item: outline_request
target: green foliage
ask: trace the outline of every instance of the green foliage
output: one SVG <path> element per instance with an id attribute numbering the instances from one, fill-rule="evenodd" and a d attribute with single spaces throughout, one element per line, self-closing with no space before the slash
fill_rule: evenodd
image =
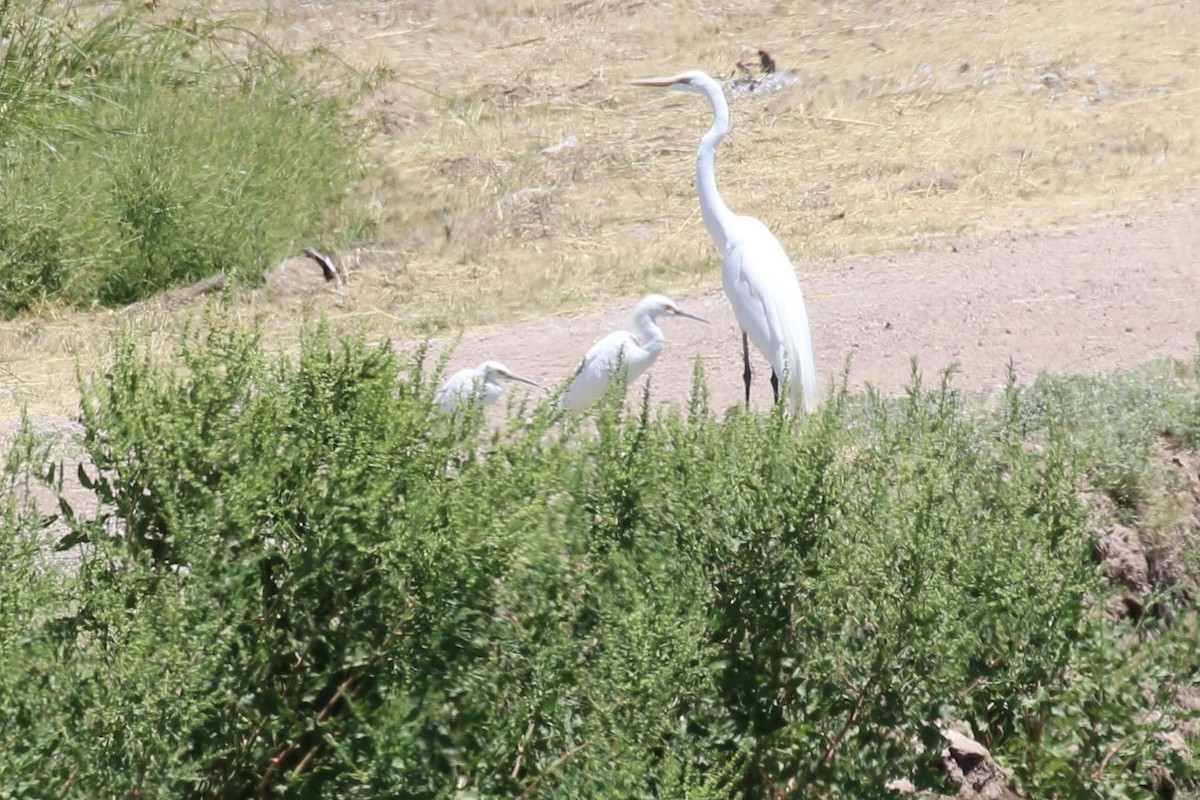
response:
<path id="1" fill-rule="evenodd" d="M 346 203 L 364 136 L 349 125 L 345 111 L 353 79 L 343 70 L 339 95 L 325 90 L 304 60 L 281 55 L 223 23 L 204 23 L 185 17 L 159 21 L 147 3 L 103 3 L 20 0 L 0 5 L 0 128 L 5 143 L 0 151 L 0 313 L 11 316 L 49 301 L 77 305 L 129 303 L 180 282 L 221 273 L 244 279 L 258 276 L 299 242 L 354 234 L 361 223 Z"/>
<path id="2" fill-rule="evenodd" d="M 1042 378 L 1027 392 L 1024 408 L 1019 414 L 1029 418 L 1017 424 L 1039 425 L 1048 415 L 1060 419 L 1062 434 L 1071 438 L 1071 448 L 1093 486 L 1109 495 L 1120 508 L 1131 513 L 1147 505 L 1160 487 L 1163 477 L 1154 457 L 1162 447 L 1176 445 L 1195 448 L 1200 445 L 1197 424 L 1200 419 L 1200 403 L 1195 393 L 1180 390 L 1200 378 L 1200 359 L 1188 371 L 1172 364 L 1154 364 L 1116 380 L 1092 377 Z"/>
<path id="3" fill-rule="evenodd" d="M 1031 797 L 1140 796 L 1145 764 L 1162 757 L 1179 777 L 1195 779 L 1195 760 L 1159 752 L 1160 712 L 1197 665 L 1185 630 L 1147 625 L 1137 648 L 1088 604 L 1105 592 L 1091 559 L 1079 482 L 1096 454 L 1076 446 L 1085 421 L 1043 401 L 1048 389 L 1010 390 L 993 413 L 971 413 L 949 382 L 896 399 L 841 397 L 801 423 L 734 413 L 722 422 L 710 417 L 700 383 L 687 413 L 628 415 L 609 401 L 591 424 L 557 422 L 545 403 L 494 433 L 480 415 L 448 420 L 437 412 L 421 358 L 401 364 L 391 349 L 310 334 L 296 360 L 267 357 L 251 334 L 208 320 L 162 363 L 125 340 L 110 371 L 84 393 L 85 480 L 104 504 L 97 520 L 65 518 L 86 555 L 76 577 L 36 568 L 35 520 L 12 505 L 5 526 L 4 554 L 14 566 L 0 575 L 1 707 L 11 723 L 0 732 L 0 786 L 9 796 L 666 797 L 880 796 L 884 782 L 906 774 L 937 786 L 921 748 L 940 748 L 940 722 L 966 721 Z M 31 445 L 13 450 L 9 475 L 38 473 L 46 456 Z"/>

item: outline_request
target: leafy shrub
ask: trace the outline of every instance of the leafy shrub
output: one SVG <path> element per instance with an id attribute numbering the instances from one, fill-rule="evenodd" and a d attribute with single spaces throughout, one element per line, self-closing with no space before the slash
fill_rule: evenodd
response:
<path id="1" fill-rule="evenodd" d="M 345 87 L 338 93 L 327 91 L 303 60 L 243 42 L 256 56 L 238 59 L 232 40 L 247 38 L 230 25 L 185 18 L 159 20 L 149 4 L 18 0 L 0 7 L 0 128 L 5 146 L 0 151 L 0 313 L 10 316 L 48 302 L 115 305 L 131 302 L 178 283 L 220 273 L 243 279 L 257 277 L 298 242 L 356 233 L 362 221 L 346 203 L 364 139 L 344 112 L 357 80 L 345 71 L 336 77 Z"/>
<path id="2" fill-rule="evenodd" d="M 883 782 L 908 773 L 936 786 L 926 766 L 942 720 L 965 720 L 1031 796 L 1134 796 L 1150 759 L 1164 757 L 1178 776 L 1195 778 L 1195 762 L 1158 753 L 1156 714 L 1197 665 L 1184 629 L 1161 628 L 1134 649 L 1086 603 L 1105 592 L 1091 560 L 1079 490 L 1084 465 L 1061 416 L 1014 387 L 991 414 L 970 413 L 949 383 L 896 400 L 841 397 L 802 423 L 740 414 L 714 421 L 698 387 L 688 412 L 626 414 L 610 402 L 590 425 L 559 424 L 544 406 L 512 416 L 508 433 L 489 432 L 479 415 L 458 422 L 437 414 L 421 358 L 402 365 L 390 348 L 309 335 L 296 361 L 266 356 L 252 335 L 217 322 L 188 335 L 174 359 L 156 362 L 125 341 L 111 370 L 84 392 L 86 474 L 104 506 L 93 522 L 66 516 L 87 554 L 76 578 L 56 581 L 29 568 L 33 552 L 5 545 L 17 568 L 0 575 L 0 597 L 34 597 L 0 612 L 0 630 L 19 632 L 0 680 L 0 706 L 13 722 L 0 732 L 0 786 L 15 796 L 647 797 L 880 796 Z M 13 512 L 4 530 L 9 542 L 28 541 L 37 522 Z M 38 466 L 39 454 L 29 449 L 13 463 Z"/>
<path id="3" fill-rule="evenodd" d="M 1044 427 L 1047 417 L 1057 418 L 1062 435 L 1069 437 L 1071 451 L 1093 487 L 1107 494 L 1127 515 L 1134 516 L 1161 492 L 1163 476 L 1157 456 L 1164 447 L 1198 448 L 1197 422 L 1200 418 L 1200 398 L 1193 389 L 1200 378 L 1200 354 L 1189 363 L 1152 363 L 1125 375 L 1106 378 L 1091 376 L 1042 377 L 1024 394 L 1022 405 L 1011 413 L 1013 427 L 1035 430 Z"/>

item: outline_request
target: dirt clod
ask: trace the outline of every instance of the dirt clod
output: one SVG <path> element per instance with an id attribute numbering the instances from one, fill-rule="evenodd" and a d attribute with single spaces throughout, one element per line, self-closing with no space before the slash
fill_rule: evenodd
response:
<path id="1" fill-rule="evenodd" d="M 941 731 L 948 744 L 937 757 L 937 765 L 958 789 L 954 795 L 949 796 L 919 789 L 909 780 L 904 778 L 890 781 L 886 787 L 905 795 L 935 800 L 1020 800 L 1020 796 L 1009 788 L 1005 772 L 994 760 L 986 747 L 959 729 L 956 724 Z"/>
<path id="2" fill-rule="evenodd" d="M 924 172 L 909 180 L 904 186 L 904 191 L 913 194 L 939 194 L 953 191 L 958 188 L 958 181 L 954 176 L 942 171 L 930 170 Z"/>
<path id="3" fill-rule="evenodd" d="M 1096 561 L 1103 564 L 1104 574 L 1112 583 L 1124 586 L 1138 593 L 1145 592 L 1149 587 L 1148 575 L 1149 571 L 1145 550 L 1135 529 L 1119 524 L 1114 524 L 1110 533 L 1099 539 L 1093 547 L 1093 556 Z"/>

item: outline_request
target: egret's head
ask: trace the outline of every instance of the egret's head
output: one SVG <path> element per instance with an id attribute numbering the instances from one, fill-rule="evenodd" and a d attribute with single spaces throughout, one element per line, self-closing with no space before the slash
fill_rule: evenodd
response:
<path id="1" fill-rule="evenodd" d="M 498 361 L 490 360 L 479 364 L 476 368 L 477 373 L 485 377 L 489 377 L 497 375 L 502 376 L 509 372 L 508 368 L 502 363 Z"/>
<path id="2" fill-rule="evenodd" d="M 497 361 L 490 360 L 482 363 L 477 368 L 477 372 L 487 381 L 497 377 L 517 381 L 540 388 L 537 383 L 527 378 L 521 376 L 513 372 L 502 363 Z"/>
<path id="3" fill-rule="evenodd" d="M 645 314 L 653 319 L 663 314 L 667 314 L 684 317 L 708 324 L 708 320 L 682 310 L 675 302 L 668 297 L 660 294 L 652 294 L 645 297 L 638 305 L 635 315 Z"/>
<path id="4" fill-rule="evenodd" d="M 704 94 L 710 91 L 713 86 L 719 87 L 715 80 L 705 72 L 698 70 L 688 70 L 673 76 L 635 79 L 628 82 L 632 85 L 665 88 L 670 90 L 695 92 Z"/>

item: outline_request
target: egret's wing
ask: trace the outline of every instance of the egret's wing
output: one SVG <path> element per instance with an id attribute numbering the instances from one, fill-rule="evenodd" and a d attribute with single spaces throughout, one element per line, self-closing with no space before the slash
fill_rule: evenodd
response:
<path id="1" fill-rule="evenodd" d="M 632 352 L 638 343 L 633 335 L 625 331 L 617 331 L 606 336 L 591 347 L 585 355 L 581 369 L 568 387 L 564 395 L 564 405 L 568 410 L 578 411 L 596 402 L 604 393 L 614 372 L 623 362 L 623 354 Z"/>
<path id="2" fill-rule="evenodd" d="M 764 294 L 760 285 L 752 280 L 746 270 L 747 254 L 743 248 L 732 246 L 726 252 L 723 270 L 723 287 L 730 302 L 737 322 L 753 344 L 774 365 L 775 360 L 772 356 L 775 350 L 770 321 L 764 301 Z"/>
<path id="3" fill-rule="evenodd" d="M 723 283 L 738 322 L 755 346 L 767 357 L 775 371 L 786 384 L 792 405 L 809 411 L 816 406 L 816 375 L 810 328 L 803 296 L 794 268 L 781 244 L 764 224 L 750 217 L 741 217 L 737 230 L 728 238 L 723 271 Z"/>
<path id="4" fill-rule="evenodd" d="M 451 413 L 458 408 L 461 404 L 468 403 L 477 390 L 476 381 L 476 371 L 472 369 L 463 369 L 451 376 L 435 396 L 435 400 L 445 413 Z"/>

